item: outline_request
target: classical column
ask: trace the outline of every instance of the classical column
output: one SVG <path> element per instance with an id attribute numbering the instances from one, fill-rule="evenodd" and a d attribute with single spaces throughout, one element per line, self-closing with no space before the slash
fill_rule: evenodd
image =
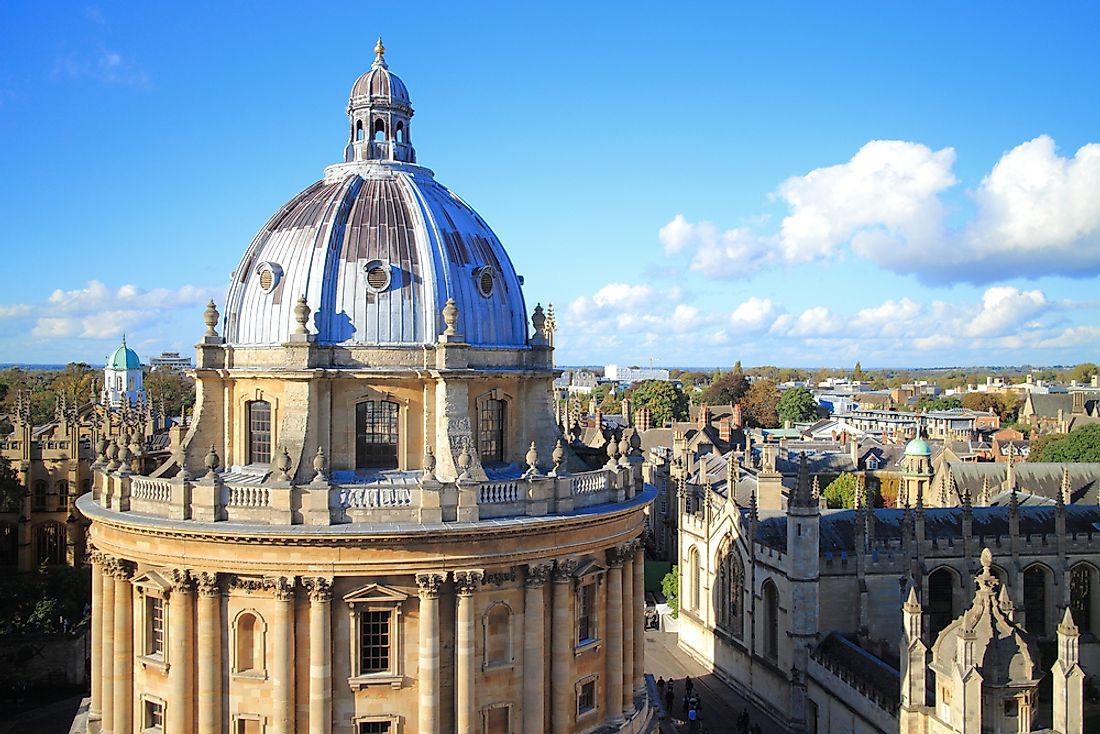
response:
<path id="1" fill-rule="evenodd" d="M 611 549 L 608 555 L 609 566 L 606 599 L 606 655 L 606 718 L 610 726 L 620 726 L 624 720 L 622 713 L 624 697 L 624 630 L 623 609 L 624 599 L 623 592 L 624 560 L 626 554 L 621 546 Z"/>
<path id="2" fill-rule="evenodd" d="M 201 572 L 198 576 L 197 624 L 198 628 L 197 673 L 197 695 L 198 713 L 197 730 L 199 734 L 221 734 L 222 700 L 221 685 L 222 681 L 220 660 L 221 642 L 221 593 L 217 574 L 213 572 Z"/>
<path id="3" fill-rule="evenodd" d="M 278 577 L 268 580 L 276 600 L 272 623 L 273 632 L 271 649 L 273 662 L 271 675 L 273 696 L 272 705 L 272 734 L 293 734 L 295 727 L 294 704 L 294 663 L 293 654 L 294 632 L 294 577 Z"/>
<path id="4" fill-rule="evenodd" d="M 101 732 L 113 732 L 114 722 L 113 716 L 114 706 L 114 624 L 115 605 L 114 592 L 116 585 L 113 574 L 113 565 L 117 560 L 100 554 L 102 571 L 102 608 L 100 625 L 94 630 L 100 639 L 100 659 L 93 662 L 93 666 L 98 668 L 100 677 L 101 699 Z"/>
<path id="5" fill-rule="evenodd" d="M 645 690 L 644 667 L 645 624 L 645 586 L 644 575 L 645 571 L 644 562 L 645 558 L 644 545 L 639 539 L 635 541 L 636 549 L 633 564 L 633 573 L 634 581 L 633 586 L 634 602 L 633 666 L 634 690 L 636 694 L 641 694 Z"/>
<path id="6" fill-rule="evenodd" d="M 573 649 L 576 632 L 573 621 L 573 595 L 572 576 L 578 563 L 572 559 L 563 559 L 556 562 L 553 572 L 552 599 L 553 612 L 551 634 L 551 731 L 555 734 L 569 734 L 574 720 L 572 667 Z"/>
<path id="7" fill-rule="evenodd" d="M 545 700 L 546 692 L 545 669 L 545 599 L 544 588 L 551 568 L 549 564 L 532 564 L 526 568 L 526 586 L 524 608 L 523 700 L 523 730 L 525 734 L 542 734 L 545 730 Z"/>
<path id="8" fill-rule="evenodd" d="M 303 578 L 304 584 L 309 591 L 310 608 L 309 615 L 310 664 L 309 671 L 309 734 L 331 734 L 332 728 L 331 601 L 332 595 L 331 580 L 324 577 Z"/>
<path id="9" fill-rule="evenodd" d="M 480 585 L 484 574 L 482 570 L 455 571 L 453 575 L 457 593 L 455 646 L 456 646 L 455 690 L 456 702 L 456 730 L 462 732 L 471 732 L 478 728 L 476 724 L 476 710 L 474 694 L 474 665 L 475 661 L 474 646 L 474 595 Z"/>
<path id="10" fill-rule="evenodd" d="M 191 685 L 194 667 L 192 638 L 193 624 L 193 610 L 195 582 L 189 571 L 182 569 L 172 569 L 171 576 L 174 587 L 169 598 L 169 607 L 168 611 L 170 648 L 168 653 L 171 699 L 167 708 L 167 730 L 173 732 L 193 732 L 193 700 Z"/>
<path id="11" fill-rule="evenodd" d="M 440 734 L 440 646 L 439 595 L 440 587 L 447 577 L 444 572 L 416 573 L 419 597 L 419 665 L 418 684 L 419 688 L 418 713 L 419 733 L 424 734 Z"/>
<path id="12" fill-rule="evenodd" d="M 114 588 L 113 649 L 114 664 L 113 669 L 113 733 L 118 734 L 128 734 L 132 731 L 133 697 L 133 590 L 130 581 L 133 575 L 133 564 L 126 561 L 119 561 L 114 568 L 115 590 Z"/>
<path id="13" fill-rule="evenodd" d="M 633 604 L 634 590 L 634 575 L 633 544 L 627 543 L 619 549 L 622 555 L 623 564 L 622 603 L 621 601 L 622 615 L 623 664 L 621 671 L 621 707 L 624 717 L 630 718 L 635 712 L 633 679 L 634 657 L 634 608 Z"/>
<path id="14" fill-rule="evenodd" d="M 90 556 L 92 573 L 91 586 L 91 694 L 88 719 L 91 729 L 91 722 L 100 722 L 102 709 L 102 673 L 103 661 L 102 653 L 104 636 L 102 631 L 104 571 L 102 554 L 94 550 Z"/>

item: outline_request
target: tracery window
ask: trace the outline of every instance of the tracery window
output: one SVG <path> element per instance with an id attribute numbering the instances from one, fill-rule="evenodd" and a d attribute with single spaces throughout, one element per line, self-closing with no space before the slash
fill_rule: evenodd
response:
<path id="1" fill-rule="evenodd" d="M 1025 569 L 1023 581 L 1024 610 L 1025 614 L 1025 630 L 1038 637 L 1044 637 L 1048 635 L 1047 612 L 1047 571 L 1044 566 L 1037 564 Z"/>
<path id="2" fill-rule="evenodd" d="M 730 548 L 722 558 L 719 567 L 718 614 L 718 625 L 740 639 L 743 635 L 743 620 L 742 605 L 744 570 L 743 563 L 734 549 Z"/>
<path id="3" fill-rule="evenodd" d="M 398 403 L 380 399 L 379 401 L 366 401 L 356 404 L 356 469 L 396 469 L 398 465 L 397 453 L 398 445 Z"/>
<path id="4" fill-rule="evenodd" d="M 64 510 L 68 508 L 69 492 L 69 486 L 67 481 L 61 481 L 56 484 L 57 494 L 57 509 Z"/>
<path id="5" fill-rule="evenodd" d="M 763 583 L 764 627 L 765 656 L 773 660 L 778 660 L 778 617 L 779 613 L 778 604 L 778 589 L 770 579 Z"/>
<path id="6" fill-rule="evenodd" d="M 60 565 L 66 563 L 66 533 L 64 525 L 52 521 L 40 524 L 35 530 L 36 548 L 36 561 L 38 565 Z"/>
<path id="7" fill-rule="evenodd" d="M 955 618 L 954 601 L 956 582 L 956 577 L 953 571 L 945 566 L 932 572 L 929 577 L 928 584 L 928 597 L 926 607 L 929 640 L 929 644 L 934 643 L 940 632 Z"/>
<path id="8" fill-rule="evenodd" d="M 505 401 L 491 398 L 482 402 L 479 411 L 479 442 L 480 454 L 482 462 L 504 462 Z"/>
<path id="9" fill-rule="evenodd" d="M 690 604 L 692 610 L 698 612 L 701 606 L 702 570 L 700 564 L 699 553 L 697 549 L 693 547 L 690 552 L 690 570 L 691 574 L 690 589 Z"/>
<path id="10" fill-rule="evenodd" d="M 1094 632 L 1093 627 L 1094 621 L 1093 616 L 1094 596 L 1097 592 L 1096 583 L 1096 570 L 1088 564 L 1081 563 L 1071 569 L 1070 586 L 1070 608 L 1074 622 L 1082 632 Z"/>
<path id="11" fill-rule="evenodd" d="M 271 463 L 272 435 L 271 412 L 270 403 L 262 400 L 248 402 L 248 463 L 264 465 Z"/>
<path id="12" fill-rule="evenodd" d="M 49 488 L 48 482 L 41 480 L 34 482 L 33 503 L 33 510 L 45 510 L 47 506 L 47 499 Z"/>

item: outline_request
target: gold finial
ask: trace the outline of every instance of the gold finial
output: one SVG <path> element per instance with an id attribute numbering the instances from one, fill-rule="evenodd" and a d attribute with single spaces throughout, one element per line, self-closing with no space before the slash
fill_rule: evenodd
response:
<path id="1" fill-rule="evenodd" d="M 374 51 L 378 59 L 382 60 L 385 50 L 381 37 L 379 35 Z"/>

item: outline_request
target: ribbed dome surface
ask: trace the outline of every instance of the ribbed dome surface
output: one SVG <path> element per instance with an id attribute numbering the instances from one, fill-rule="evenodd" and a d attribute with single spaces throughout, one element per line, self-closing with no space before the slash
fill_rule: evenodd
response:
<path id="1" fill-rule="evenodd" d="M 352 165 L 342 177 L 331 175 L 302 192 L 276 213 L 255 238 L 235 272 L 227 299 L 226 342 L 237 345 L 272 345 L 286 342 L 297 326 L 293 309 L 299 296 L 305 295 L 312 312 L 308 327 L 319 343 L 350 345 L 430 345 L 445 328 L 440 311 L 448 298 L 454 298 L 460 312 L 458 327 L 470 344 L 516 347 L 526 345 L 526 315 L 519 280 L 501 243 L 479 215 L 419 166 L 373 163 Z"/>
<path id="2" fill-rule="evenodd" d="M 111 369 L 126 370 L 141 369 L 141 364 L 138 355 L 131 349 L 126 346 L 125 339 L 122 344 L 113 351 L 111 355 L 107 358 L 106 367 Z"/>
<path id="3" fill-rule="evenodd" d="M 353 104 L 358 100 L 373 97 L 384 97 L 396 102 L 410 105 L 410 98 L 406 86 L 398 76 L 382 66 L 376 65 L 358 78 L 352 88 L 350 97 Z"/>

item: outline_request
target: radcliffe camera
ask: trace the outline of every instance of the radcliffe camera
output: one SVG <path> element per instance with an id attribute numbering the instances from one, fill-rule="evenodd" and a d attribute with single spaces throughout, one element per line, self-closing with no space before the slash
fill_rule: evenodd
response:
<path id="1" fill-rule="evenodd" d="M 784 9 L 709 3 L 672 13 L 616 2 L 595 6 L 45 6 L 17 2 L 0 9 L 0 166 L 4 264 L 0 330 L 0 734 L 1100 734 L 1100 186 L 1095 28 L 1096 7 L 803 5 Z"/>

